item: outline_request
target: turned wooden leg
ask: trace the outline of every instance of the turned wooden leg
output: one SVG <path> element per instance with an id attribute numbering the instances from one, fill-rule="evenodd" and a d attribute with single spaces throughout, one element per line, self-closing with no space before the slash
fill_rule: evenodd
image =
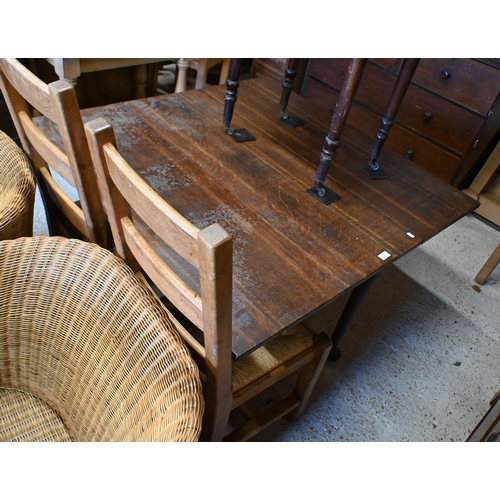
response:
<path id="1" fill-rule="evenodd" d="M 381 124 L 376 136 L 370 155 L 368 165 L 366 169 L 372 178 L 376 180 L 387 178 L 387 175 L 380 168 L 377 161 L 383 146 L 389 135 L 390 130 L 394 122 L 395 117 L 405 95 L 420 60 L 421 59 L 404 59 L 403 63 L 392 93 L 384 116 L 381 121 Z"/>
<path id="2" fill-rule="evenodd" d="M 140 65 L 135 68 L 135 82 L 134 97 L 137 99 L 144 98 L 146 97 L 147 75 L 148 77 L 147 65 Z"/>
<path id="3" fill-rule="evenodd" d="M 187 72 L 189 68 L 189 60 L 180 58 L 177 62 L 177 72 L 176 83 L 174 92 L 176 93 L 185 91 L 187 87 Z"/>
<path id="4" fill-rule="evenodd" d="M 224 99 L 223 124 L 226 131 L 236 142 L 243 142 L 256 139 L 256 138 L 245 129 L 240 129 L 234 130 L 231 126 L 232 116 L 233 118 L 234 107 L 237 100 L 237 94 L 239 82 L 241 59 L 231 59 L 229 70 L 229 76 L 227 82 L 227 88 Z"/>
<path id="5" fill-rule="evenodd" d="M 282 86 L 282 92 L 280 102 L 280 110 L 281 120 L 293 128 L 305 125 L 305 123 L 302 119 L 288 115 L 287 111 L 286 111 L 293 85 L 296 76 L 299 59 L 289 59 L 288 66 L 285 73 L 285 77 Z"/>
<path id="6" fill-rule="evenodd" d="M 340 94 L 338 103 L 335 109 L 328 134 L 325 140 L 323 148 L 320 156 L 320 160 L 316 175 L 315 186 L 306 191 L 325 205 L 327 205 L 341 198 L 340 196 L 324 186 L 324 182 L 326 178 L 329 168 L 339 143 L 341 134 L 349 112 L 366 63 L 366 59 L 352 59 L 348 67 L 344 83 Z"/>

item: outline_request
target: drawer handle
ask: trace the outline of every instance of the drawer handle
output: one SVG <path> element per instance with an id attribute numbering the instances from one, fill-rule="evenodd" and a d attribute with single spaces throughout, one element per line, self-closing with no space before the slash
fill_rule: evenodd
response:
<path id="1" fill-rule="evenodd" d="M 414 151 L 411 149 L 410 149 L 406 151 L 404 156 L 409 159 L 413 157 L 414 155 Z"/>
<path id="2" fill-rule="evenodd" d="M 447 70 L 443 70 L 440 74 L 440 78 L 444 80 L 446 80 L 450 78 L 451 77 L 451 73 Z"/>
<path id="3" fill-rule="evenodd" d="M 422 115 L 422 119 L 427 122 L 431 120 L 433 117 L 432 113 L 431 112 L 427 112 Z"/>

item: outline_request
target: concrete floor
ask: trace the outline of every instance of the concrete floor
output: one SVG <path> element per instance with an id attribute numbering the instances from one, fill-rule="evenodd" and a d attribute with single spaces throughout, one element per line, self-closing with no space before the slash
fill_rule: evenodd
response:
<path id="1" fill-rule="evenodd" d="M 342 355 L 338 361 L 327 363 L 311 399 L 310 407 L 298 421 L 292 424 L 284 420 L 278 422 L 252 440 L 260 442 L 311 442 L 326 441 L 349 442 L 437 442 L 464 441 L 489 407 L 489 400 L 500 388 L 500 319 L 498 314 L 500 301 L 500 265 L 482 287 L 474 286 L 474 277 L 500 240 L 500 231 L 473 216 L 469 215 L 401 259 L 377 277 L 359 311 L 340 344 Z M 310 321 L 312 326 L 330 333 L 342 305 L 343 299 Z M 35 234 L 48 234 L 42 204 L 37 195 L 35 211 Z"/>

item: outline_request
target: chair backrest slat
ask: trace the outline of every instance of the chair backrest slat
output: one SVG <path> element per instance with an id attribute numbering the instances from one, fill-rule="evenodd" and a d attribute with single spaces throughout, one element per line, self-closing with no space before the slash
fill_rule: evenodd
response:
<path id="1" fill-rule="evenodd" d="M 178 276 L 157 254 L 147 242 L 137 229 L 130 219 L 127 217 L 121 220 L 126 242 L 132 252 L 143 270 L 169 300 L 193 322 L 198 328 L 203 329 L 202 304 L 201 298 L 183 281 Z"/>
<path id="2" fill-rule="evenodd" d="M 70 169 L 68 156 L 43 134 L 33 122 L 29 116 L 25 113 L 21 111 L 20 115 L 20 119 L 27 137 L 40 156 L 44 159 L 46 163 L 56 170 L 68 183 L 73 184 L 74 182 L 72 173 Z"/>
<path id="3" fill-rule="evenodd" d="M 103 149 L 106 157 L 110 178 L 130 206 L 165 243 L 172 248 L 184 259 L 195 267 L 199 267 L 197 236 L 200 230 L 183 217 L 155 192 L 146 183 L 125 161 L 112 144 L 106 144 Z"/>
<path id="4" fill-rule="evenodd" d="M 90 235 L 88 233 L 88 228 L 84 221 L 84 216 L 83 212 L 60 187 L 54 180 L 49 171 L 45 168 L 41 168 L 39 174 L 45 181 L 45 187 L 56 203 L 59 209 L 80 233 L 88 239 L 90 239 Z"/>

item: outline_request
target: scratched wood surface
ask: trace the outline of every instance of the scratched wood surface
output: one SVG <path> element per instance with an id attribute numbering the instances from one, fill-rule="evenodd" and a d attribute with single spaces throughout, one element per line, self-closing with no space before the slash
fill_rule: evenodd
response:
<path id="1" fill-rule="evenodd" d="M 237 143 L 225 133 L 222 122 L 225 86 L 126 102 L 82 111 L 84 121 L 103 115 L 114 126 L 119 150 L 132 167 L 171 205 L 200 229 L 218 221 L 234 238 L 233 329 L 233 353 L 235 358 L 242 356 L 346 292 L 476 208 L 475 201 L 388 149 L 382 151 L 378 161 L 390 179 L 373 181 L 364 170 L 374 140 L 346 126 L 325 184 L 341 196 L 340 200 L 326 207 L 305 192 L 313 185 L 321 149 L 331 118 L 329 103 L 317 108 L 298 95 L 292 94 L 288 107 L 289 112 L 306 120 L 306 126 L 292 129 L 279 120 L 280 86 L 268 79 L 260 77 L 241 82 L 232 123 L 233 128 L 246 128 L 257 138 L 253 142 Z M 195 291 L 199 291 L 198 277 L 194 269 L 158 241 L 154 245 Z M 384 261 L 379 256 L 383 251 L 391 255 Z"/>

